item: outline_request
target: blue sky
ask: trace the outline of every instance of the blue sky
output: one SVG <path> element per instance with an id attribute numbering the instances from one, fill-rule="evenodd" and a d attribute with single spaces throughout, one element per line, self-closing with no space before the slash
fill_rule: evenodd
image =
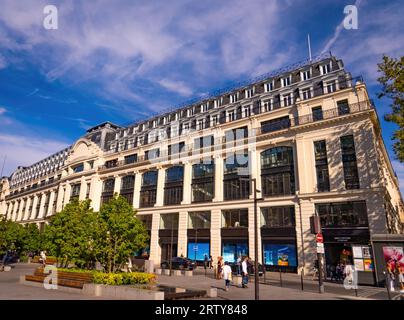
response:
<path id="1" fill-rule="evenodd" d="M 310 32 L 313 55 L 328 50 L 345 62 L 345 66 L 354 76 L 362 75 L 376 104 L 383 128 L 383 136 L 397 174 L 404 185 L 404 166 L 395 161 L 390 137 L 395 127 L 381 118 L 388 110 L 389 101 L 376 99 L 378 88 L 376 65 L 384 54 L 398 57 L 404 53 L 404 38 L 402 30 L 404 7 L 400 1 L 306 1 L 301 0 L 277 1 L 262 0 L 236 1 L 173 1 L 53 1 L 59 12 L 59 30 L 47 30 L 43 28 L 43 9 L 49 0 L 0 0 L 0 159 L 8 155 L 3 174 L 8 175 L 19 165 L 28 165 L 67 146 L 83 135 L 87 128 L 107 120 L 120 124 L 126 124 L 238 81 L 256 76 L 307 58 L 306 34 Z M 344 15 L 343 10 L 346 4 L 358 5 L 359 30 L 345 30 L 341 25 Z"/>

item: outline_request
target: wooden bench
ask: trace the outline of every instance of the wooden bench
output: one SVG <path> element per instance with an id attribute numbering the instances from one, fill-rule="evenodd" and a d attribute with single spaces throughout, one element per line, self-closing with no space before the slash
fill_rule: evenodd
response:
<path id="1" fill-rule="evenodd" d="M 57 259 L 53 257 L 48 257 L 46 260 L 46 264 L 55 264 L 57 261 Z M 31 261 L 31 263 L 40 263 L 40 257 L 38 256 L 34 256 Z"/>
<path id="2" fill-rule="evenodd" d="M 78 273 L 70 272 L 58 271 L 56 275 L 57 275 L 57 285 L 69 287 L 74 288 L 82 289 L 85 283 L 91 283 L 93 279 L 92 275 L 88 273 L 82 273 L 76 272 Z M 43 283 L 46 277 L 50 276 L 50 273 L 44 273 L 42 268 L 37 268 L 33 275 L 26 275 L 25 278 L 26 281 L 30 281 L 39 282 Z M 48 282 L 49 284 L 53 284 L 54 279 L 50 278 Z"/>

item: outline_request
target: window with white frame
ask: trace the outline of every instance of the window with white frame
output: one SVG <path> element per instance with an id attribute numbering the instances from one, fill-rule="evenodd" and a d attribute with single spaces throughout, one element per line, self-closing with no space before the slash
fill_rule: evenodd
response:
<path id="1" fill-rule="evenodd" d="M 230 121 L 234 121 L 236 118 L 236 111 L 234 110 L 229 110 L 228 113 L 228 120 Z"/>
<path id="2" fill-rule="evenodd" d="M 291 75 L 290 75 L 287 77 L 281 78 L 281 83 L 282 87 L 285 87 L 290 85 L 291 83 Z"/>
<path id="3" fill-rule="evenodd" d="M 320 65 L 320 69 L 321 75 L 323 75 L 327 74 L 331 72 L 331 60 L 329 63 L 322 65 Z"/>
<path id="4" fill-rule="evenodd" d="M 306 100 L 311 98 L 311 89 L 309 88 L 305 88 L 307 89 L 302 89 L 301 92 L 301 98 L 302 100 Z"/>
<path id="5" fill-rule="evenodd" d="M 194 115 L 195 111 L 194 107 L 190 108 L 187 110 L 187 116 L 189 117 Z"/>
<path id="6" fill-rule="evenodd" d="M 202 130 L 204 127 L 204 119 L 199 119 L 197 122 L 197 130 Z"/>
<path id="7" fill-rule="evenodd" d="M 292 105 L 292 94 L 290 93 L 288 94 L 283 95 L 283 104 L 284 106 L 288 106 Z"/>
<path id="8" fill-rule="evenodd" d="M 243 110 L 243 116 L 246 117 L 250 117 L 251 115 L 251 111 L 250 106 L 246 106 L 248 107 L 244 107 Z"/>
<path id="9" fill-rule="evenodd" d="M 335 80 L 331 81 L 330 81 L 325 84 L 326 93 L 331 93 L 336 91 L 336 84 Z"/>
<path id="10" fill-rule="evenodd" d="M 217 108 L 223 105 L 223 97 L 221 97 L 215 100 L 214 101 L 214 108 Z"/>
<path id="11" fill-rule="evenodd" d="M 272 99 L 268 100 L 263 102 L 263 112 L 267 112 L 272 110 Z"/>
<path id="12" fill-rule="evenodd" d="M 264 84 L 264 88 L 265 92 L 269 92 L 273 90 L 274 89 L 274 85 L 273 81 L 269 82 Z"/>
<path id="13" fill-rule="evenodd" d="M 183 123 L 182 126 L 182 131 L 188 131 L 190 126 L 189 127 L 189 123 Z"/>
<path id="14" fill-rule="evenodd" d="M 208 110 L 208 103 L 205 103 L 201 105 L 201 112 L 207 112 Z"/>
<path id="15" fill-rule="evenodd" d="M 239 92 L 238 92 L 234 94 L 231 94 L 230 97 L 230 103 L 234 103 L 238 101 L 239 99 Z"/>
<path id="16" fill-rule="evenodd" d="M 255 89 L 255 87 L 248 89 L 245 90 L 245 96 L 246 98 L 250 98 L 254 95 Z"/>
<path id="17" fill-rule="evenodd" d="M 212 115 L 211 120 L 212 122 L 212 126 L 214 126 L 218 124 L 219 122 L 219 116 L 217 115 Z"/>
<path id="18" fill-rule="evenodd" d="M 301 81 L 305 81 L 310 79 L 311 75 L 310 70 L 304 70 L 306 71 L 301 71 L 300 73 L 301 77 Z"/>

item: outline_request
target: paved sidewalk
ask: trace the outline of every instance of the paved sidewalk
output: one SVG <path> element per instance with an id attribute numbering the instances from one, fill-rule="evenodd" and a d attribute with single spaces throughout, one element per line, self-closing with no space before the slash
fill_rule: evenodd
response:
<path id="1" fill-rule="evenodd" d="M 318 280 L 312 280 L 311 277 L 304 277 L 303 284 L 304 291 L 301 290 L 301 279 L 300 275 L 287 273 L 282 273 L 282 284 L 279 273 L 273 272 L 267 272 L 265 276 L 265 283 L 263 275 L 260 278 L 260 297 L 263 299 L 357 299 L 367 299 L 388 300 L 387 292 L 385 288 L 381 288 L 368 286 L 359 286 L 358 291 L 345 289 L 341 283 L 324 282 L 325 293 L 319 295 L 318 288 Z M 228 292 L 224 292 L 224 280 L 215 280 L 213 274 L 213 270 L 207 270 L 207 276 L 205 277 L 204 269 L 197 269 L 193 278 L 183 277 L 179 277 L 159 276 L 159 283 L 163 284 L 194 289 L 214 287 L 218 288 L 218 296 L 222 299 L 254 299 L 254 281 L 253 276 L 250 280 L 249 288 L 244 289 L 232 286 Z M 398 292 L 391 292 L 391 298 L 398 301 L 401 297 Z"/>
<path id="2" fill-rule="evenodd" d="M 35 271 L 33 270 L 38 267 L 38 264 L 33 264 L 20 263 L 12 265 L 12 270 L 8 272 L 0 272 L 0 300 L 95 300 L 93 299 L 102 300 L 106 300 L 99 297 L 87 296 L 80 294 L 73 293 L 56 290 L 47 290 L 43 288 L 27 286 L 19 283 L 19 279 L 20 275 L 31 274 Z"/>

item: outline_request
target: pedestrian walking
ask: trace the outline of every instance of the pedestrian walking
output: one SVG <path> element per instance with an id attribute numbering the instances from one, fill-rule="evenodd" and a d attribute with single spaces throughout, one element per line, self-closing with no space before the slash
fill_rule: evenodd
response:
<path id="1" fill-rule="evenodd" d="M 40 261 L 44 267 L 46 264 L 46 253 L 45 251 L 41 251 L 40 254 Z"/>
<path id="2" fill-rule="evenodd" d="M 208 256 L 205 254 L 204 259 L 204 269 L 206 270 L 208 266 L 209 262 Z"/>
<path id="3" fill-rule="evenodd" d="M 400 292 L 404 293 L 404 264 L 402 264 L 398 267 L 399 273 L 398 277 L 399 277 L 400 288 Z"/>
<path id="4" fill-rule="evenodd" d="M 213 267 L 213 259 L 211 254 L 209 257 L 209 269 L 212 269 Z"/>
<path id="5" fill-rule="evenodd" d="M 232 271 L 230 266 L 228 262 L 227 261 L 224 263 L 223 272 L 222 270 L 223 276 L 224 281 L 225 279 L 225 291 L 228 291 L 230 286 L 230 284 L 232 280 Z"/>
<path id="6" fill-rule="evenodd" d="M 242 286 L 243 288 L 247 288 L 248 280 L 248 259 L 249 258 L 245 257 L 244 258 L 241 265 L 242 269 Z"/>
<path id="7" fill-rule="evenodd" d="M 217 279 L 221 279 L 222 278 L 223 264 L 222 258 L 223 259 L 221 256 L 219 256 L 217 262 Z"/>

